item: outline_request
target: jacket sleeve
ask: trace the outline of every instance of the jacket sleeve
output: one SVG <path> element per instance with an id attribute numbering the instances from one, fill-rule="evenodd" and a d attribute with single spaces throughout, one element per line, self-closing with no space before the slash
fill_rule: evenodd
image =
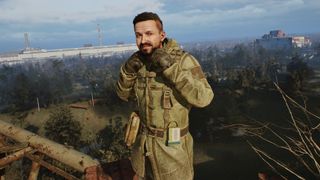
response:
<path id="1" fill-rule="evenodd" d="M 204 107 L 210 104 L 214 96 L 213 92 L 210 86 L 207 81 L 205 76 L 198 61 L 192 56 L 190 54 L 184 53 L 180 61 L 174 64 L 163 72 L 164 77 L 168 79 L 174 86 L 177 91 L 187 100 L 187 102 L 196 107 Z"/>
<path id="2" fill-rule="evenodd" d="M 122 67 L 125 65 L 122 65 L 120 69 L 120 71 L 119 80 L 117 81 L 116 88 L 116 92 L 117 94 L 122 100 L 127 101 L 128 101 L 129 97 L 133 94 L 133 87 L 135 82 L 136 76 L 136 74 L 130 73 L 125 72 L 124 68 Z"/>

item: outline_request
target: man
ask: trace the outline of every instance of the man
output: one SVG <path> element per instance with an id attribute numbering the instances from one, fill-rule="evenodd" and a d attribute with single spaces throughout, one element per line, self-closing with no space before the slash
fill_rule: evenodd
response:
<path id="1" fill-rule="evenodd" d="M 141 179 L 152 179 L 167 180 L 182 179 L 184 180 L 193 179 L 193 140 L 188 130 L 189 121 L 188 114 L 192 106 L 199 107 L 205 107 L 213 100 L 213 92 L 204 75 L 199 64 L 195 58 L 181 49 L 175 40 L 166 38 L 162 22 L 157 14 L 150 12 L 144 12 L 136 16 L 133 21 L 136 40 L 139 51 L 135 52 L 125 63 L 120 70 L 120 77 L 117 83 L 116 90 L 119 97 L 127 102 L 131 98 L 137 101 L 141 123 L 139 133 L 132 149 L 131 163 L 134 170 Z"/>

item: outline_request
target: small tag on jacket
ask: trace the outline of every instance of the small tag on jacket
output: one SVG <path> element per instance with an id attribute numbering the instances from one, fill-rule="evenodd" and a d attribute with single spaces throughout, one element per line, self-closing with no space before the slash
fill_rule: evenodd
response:
<path id="1" fill-rule="evenodd" d="M 168 131 L 168 145 L 175 144 L 180 144 L 180 128 L 169 128 Z"/>

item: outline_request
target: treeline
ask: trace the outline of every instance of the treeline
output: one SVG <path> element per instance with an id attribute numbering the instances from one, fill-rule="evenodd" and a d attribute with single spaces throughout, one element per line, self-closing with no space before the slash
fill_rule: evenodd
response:
<path id="1" fill-rule="evenodd" d="M 124 55 L 101 58 L 81 58 L 77 57 L 69 59 L 57 60 L 56 59 L 12 65 L 3 65 L 0 69 L 0 110 L 3 112 L 10 112 L 26 110 L 37 107 L 37 103 L 39 102 L 40 107 L 47 107 L 51 104 L 67 103 L 70 102 L 84 100 L 91 98 L 91 95 L 97 98 L 102 98 L 109 99 L 109 103 L 113 101 L 114 95 L 114 85 L 119 69 L 121 63 L 126 59 L 128 55 Z"/>
<path id="2" fill-rule="evenodd" d="M 302 90 L 303 86 L 307 79 L 313 75 L 313 70 L 320 67 L 320 44 L 316 44 L 312 49 L 289 49 L 269 50 L 259 47 L 255 47 L 250 44 L 239 44 L 230 49 L 220 49 L 216 46 L 212 46 L 188 49 L 200 62 L 209 79 L 214 82 L 213 84 L 235 89 L 244 88 L 252 88 L 264 86 L 273 86 L 273 82 L 281 83 L 284 88 L 290 91 L 297 91 Z"/>
<path id="3" fill-rule="evenodd" d="M 0 71 L 0 91 L 1 95 L 0 99 L 1 105 L 1 109 L 10 111 L 23 110 L 29 109 L 32 107 L 36 107 L 37 103 L 37 97 L 41 105 L 45 107 L 53 103 L 58 103 L 62 101 L 62 96 L 72 92 L 71 75 L 69 71 L 64 66 L 63 62 L 59 61 L 52 61 L 41 65 L 40 63 L 32 64 L 22 64 L 14 66 L 3 66 Z"/>
<path id="4" fill-rule="evenodd" d="M 57 104 L 63 102 L 70 102 L 90 99 L 92 97 L 105 99 L 107 103 L 116 103 L 120 101 L 116 96 L 114 90 L 114 85 L 118 77 L 120 65 L 128 58 L 129 54 L 122 54 L 109 57 L 91 58 L 76 57 L 62 60 L 45 60 L 8 66 L 3 64 L 0 70 L 0 109 L 2 112 L 21 111 L 36 107 L 38 102 L 41 107 L 46 107 L 52 104 Z M 216 46 L 212 46 L 188 49 L 188 51 L 198 59 L 202 66 L 212 86 L 221 86 L 234 89 L 272 86 L 273 82 L 281 81 L 285 85 L 287 89 L 294 91 L 302 89 L 306 79 L 312 75 L 312 70 L 308 64 L 319 64 L 320 45 L 316 45 L 312 51 L 306 56 L 302 50 L 283 50 L 271 51 L 261 48 L 256 48 L 249 44 L 239 44 L 230 49 L 220 49 Z M 308 59 L 312 55 L 312 60 Z"/>

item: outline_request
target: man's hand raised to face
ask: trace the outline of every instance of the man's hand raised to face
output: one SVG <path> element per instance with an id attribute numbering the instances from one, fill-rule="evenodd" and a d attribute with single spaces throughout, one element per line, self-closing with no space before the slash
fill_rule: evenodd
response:
<path id="1" fill-rule="evenodd" d="M 124 66 L 124 70 L 128 73 L 137 73 L 139 70 L 143 65 L 143 64 L 139 58 L 138 53 L 134 53 L 126 62 Z"/>
<path id="2" fill-rule="evenodd" d="M 154 50 L 153 54 L 152 52 L 151 61 L 152 61 L 151 70 L 157 73 L 158 73 L 162 72 L 168 68 L 175 62 L 173 58 L 162 48 L 157 48 L 159 49 Z"/>

